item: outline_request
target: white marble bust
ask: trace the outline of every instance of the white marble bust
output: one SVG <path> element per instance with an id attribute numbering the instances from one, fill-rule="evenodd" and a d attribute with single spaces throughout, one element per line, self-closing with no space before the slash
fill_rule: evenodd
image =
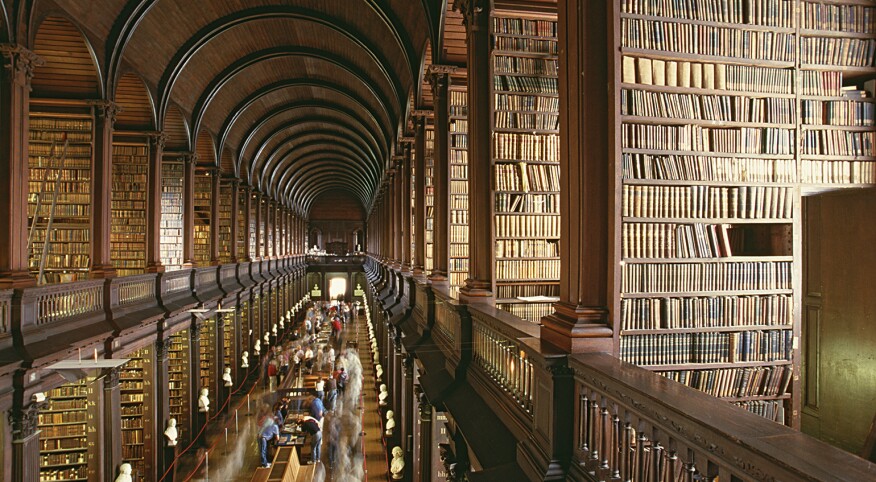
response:
<path id="1" fill-rule="evenodd" d="M 164 433 L 166 441 L 168 447 L 175 447 L 178 442 L 178 429 L 176 428 L 177 422 L 175 418 L 170 418 L 168 421 L 168 425 Z"/>
<path id="2" fill-rule="evenodd" d="M 260 356 L 261 342 L 258 338 L 255 342 L 253 350 L 255 356 Z"/>
<path id="3" fill-rule="evenodd" d="M 128 463 L 122 463 L 119 469 L 119 474 L 115 480 L 115 482 L 132 482 L 133 480 L 131 475 L 132 471 L 132 466 Z"/>
<path id="4" fill-rule="evenodd" d="M 231 369 L 230 367 L 226 367 L 222 376 L 222 378 L 225 387 L 231 387 L 233 386 L 233 382 L 231 374 Z"/>
<path id="5" fill-rule="evenodd" d="M 382 366 L 381 364 L 377 364 L 376 367 L 376 377 L 378 381 L 382 380 L 383 371 Z M 381 385 L 384 386 L 386 385 Z"/>
<path id="6" fill-rule="evenodd" d="M 399 480 L 403 478 L 405 462 L 404 461 L 404 454 L 402 448 L 398 446 L 394 446 L 392 450 L 392 460 L 390 466 L 390 471 L 392 475 L 392 480 Z"/>
<path id="7" fill-rule="evenodd" d="M 243 351 L 241 355 L 241 368 L 249 368 L 248 357 L 249 359 L 249 352 L 247 351 Z"/>
<path id="8" fill-rule="evenodd" d="M 210 401 L 208 395 L 210 391 L 206 388 L 201 388 L 200 395 L 198 399 L 199 412 L 203 413 L 207 413 L 209 410 Z"/>
<path id="9" fill-rule="evenodd" d="M 379 398 L 379 405 L 382 406 L 386 406 L 387 404 L 387 400 L 389 393 L 388 393 L 386 384 L 381 384 L 380 386 L 380 390 L 378 398 Z"/>
<path id="10" fill-rule="evenodd" d="M 394 414 L 393 410 L 388 410 L 386 414 L 386 418 L 385 433 L 386 436 L 392 436 L 395 425 Z"/>
<path id="11" fill-rule="evenodd" d="M 264 345 L 269 347 L 270 343 L 269 333 L 265 333 L 263 338 L 264 340 Z"/>

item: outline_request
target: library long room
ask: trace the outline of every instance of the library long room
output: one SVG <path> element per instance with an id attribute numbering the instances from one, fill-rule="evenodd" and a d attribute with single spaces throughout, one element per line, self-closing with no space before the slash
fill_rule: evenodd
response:
<path id="1" fill-rule="evenodd" d="M 876 0 L 350 0 L 340 1 L 35 0 L 0 2 L 0 404 L 0 480 L 13 482 L 538 481 L 722 482 L 760 480 L 876 481 L 876 304 L 873 287 L 876 197 Z"/>

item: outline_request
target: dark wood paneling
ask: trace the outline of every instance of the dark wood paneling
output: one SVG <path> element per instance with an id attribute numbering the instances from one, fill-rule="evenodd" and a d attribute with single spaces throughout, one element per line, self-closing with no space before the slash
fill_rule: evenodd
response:
<path id="1" fill-rule="evenodd" d="M 121 108 L 115 124 L 115 130 L 154 130 L 153 121 L 153 111 L 148 93 L 144 84 L 135 74 L 126 73 L 119 80 L 115 95 L 115 101 Z"/>
<path id="2" fill-rule="evenodd" d="M 167 135 L 166 150 L 189 150 L 188 132 L 188 128 L 180 109 L 172 104 L 169 108 L 165 119 L 163 132 Z"/>
<path id="3" fill-rule="evenodd" d="M 100 97 L 99 78 L 90 52 L 81 33 L 66 19 L 59 17 L 47 17 L 39 27 L 34 42 L 33 51 L 45 61 L 45 65 L 37 68 L 32 81 L 32 97 L 55 98 L 86 98 L 95 99 Z"/>

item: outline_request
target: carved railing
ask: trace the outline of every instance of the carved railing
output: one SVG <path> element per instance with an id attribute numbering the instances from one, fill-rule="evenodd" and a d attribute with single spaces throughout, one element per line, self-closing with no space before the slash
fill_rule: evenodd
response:
<path id="1" fill-rule="evenodd" d="M 179 271 L 167 274 L 162 278 L 163 284 L 163 294 L 169 294 L 187 290 L 191 292 L 191 278 L 190 273 L 187 269 L 186 271 Z"/>
<path id="2" fill-rule="evenodd" d="M 43 325 L 78 316 L 102 311 L 104 299 L 103 293 L 104 280 L 89 280 L 67 284 L 52 285 L 35 289 L 36 319 L 36 325 Z"/>
<path id="3" fill-rule="evenodd" d="M 570 356 L 569 364 L 574 372 L 576 405 L 574 438 L 573 473 L 588 480 L 661 481 L 804 480 L 872 480 L 876 465 L 820 442 L 808 436 L 640 368 L 623 362 L 605 353 Z"/>
<path id="4" fill-rule="evenodd" d="M 518 406 L 530 414 L 532 410 L 532 394 L 534 378 L 533 364 L 527 357 L 516 337 L 509 337 L 484 322 L 486 318 L 477 313 L 472 313 L 472 358 L 475 364 L 479 366 L 490 379 L 512 398 Z M 521 337 L 528 336 L 521 333 Z"/>
<path id="5" fill-rule="evenodd" d="M 0 335 L 6 334 L 10 333 L 11 305 L 11 299 L 13 294 L 13 290 L 5 290 L 0 293 Z"/>
<path id="6" fill-rule="evenodd" d="M 121 306 L 138 303 L 150 299 L 156 298 L 155 285 L 155 275 L 139 275 L 135 277 L 129 277 L 123 278 L 115 283 L 118 291 L 118 305 Z"/>
<path id="7" fill-rule="evenodd" d="M 457 309 L 452 305 L 453 301 L 448 298 L 441 297 L 441 298 L 436 297 L 435 308 L 435 321 L 434 328 L 448 343 L 451 346 L 455 344 L 459 337 L 460 327 L 460 320 Z"/>

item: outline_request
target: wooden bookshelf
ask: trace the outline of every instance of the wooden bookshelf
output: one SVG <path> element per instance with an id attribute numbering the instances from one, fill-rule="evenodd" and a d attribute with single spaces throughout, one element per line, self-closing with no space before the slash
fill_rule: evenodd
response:
<path id="1" fill-rule="evenodd" d="M 240 189 L 237 194 L 238 198 L 238 206 L 237 221 L 238 225 L 236 247 L 237 258 L 240 262 L 245 259 L 246 246 L 249 241 L 249 226 L 247 225 L 246 208 L 247 193 L 245 189 Z"/>
<path id="2" fill-rule="evenodd" d="M 854 1 L 818 1 L 798 0 L 759 2 L 727 2 L 726 8 L 682 9 L 673 4 L 634 0 L 618 3 L 614 10 L 615 73 L 615 243 L 616 332 L 620 357 L 782 423 L 800 427 L 799 346 L 802 298 L 801 194 L 875 184 L 873 146 L 876 136 L 872 79 L 876 74 L 872 49 L 874 25 L 863 20 L 873 14 L 873 5 Z M 687 36 L 719 36 L 726 42 L 678 42 Z"/>
<path id="3" fill-rule="evenodd" d="M 212 176 L 216 174 L 207 170 L 197 170 L 194 179 L 194 251 L 195 261 L 198 266 L 209 266 L 211 259 L 211 235 L 210 231 L 213 225 L 211 217 L 212 203 Z"/>
<path id="4" fill-rule="evenodd" d="M 559 101 L 557 91 L 557 24 L 555 18 L 542 16 L 532 17 L 509 12 L 497 12 L 491 20 L 493 47 L 491 55 L 493 136 L 492 151 L 495 251 L 495 284 L 496 306 L 526 320 L 537 322 L 552 311 L 551 305 L 559 294 L 559 215 Z"/>
<path id="5" fill-rule="evenodd" d="M 452 292 L 456 292 L 464 285 L 469 273 L 468 176 L 468 126 L 467 122 L 468 104 L 466 86 L 453 86 L 449 90 L 450 126 L 449 139 L 449 163 L 450 167 L 449 184 L 449 199 L 448 220 L 450 225 L 448 238 L 450 247 L 449 251 L 448 272 Z"/>
<path id="6" fill-rule="evenodd" d="M 434 200 L 434 153 L 435 127 L 430 118 L 425 126 L 425 163 L 425 191 L 424 195 L 425 205 L 425 227 L 424 231 L 425 255 L 425 264 L 424 268 L 427 276 L 431 273 L 434 268 Z"/>
<path id="7" fill-rule="evenodd" d="M 243 351 L 247 351 L 251 355 L 253 355 L 253 347 L 255 339 L 254 327 L 253 327 L 249 313 L 250 309 L 250 304 L 249 299 L 240 303 L 237 312 L 237 314 L 240 326 L 241 342 L 240 351 L 234 356 L 236 357 L 235 362 L 239 367 L 240 363 L 240 357 Z"/>
<path id="8" fill-rule="evenodd" d="M 155 445 L 152 421 L 155 417 L 152 400 L 155 395 L 153 382 L 154 372 L 152 346 L 141 349 L 127 356 L 131 360 L 122 368 L 120 376 L 120 406 L 122 438 L 122 460 L 132 465 L 134 480 L 149 480 L 154 472 L 153 466 Z"/>
<path id="9" fill-rule="evenodd" d="M 202 322 L 200 333 L 199 354 L 198 360 L 199 370 L 199 381 L 198 394 L 203 387 L 209 389 L 209 395 L 212 400 L 217 400 L 221 393 L 218 389 L 218 381 L 220 377 L 219 373 L 223 367 L 218 365 L 215 357 L 216 351 L 217 330 L 216 318 L 208 318 Z"/>
<path id="10" fill-rule="evenodd" d="M 237 371 L 233 368 L 239 365 L 238 361 L 239 357 L 236 351 L 238 344 L 235 327 L 236 325 L 236 317 L 234 313 L 222 313 L 220 317 L 223 329 L 223 369 L 226 367 L 232 368 L 232 374 Z"/>
<path id="11" fill-rule="evenodd" d="M 174 334 L 169 338 L 170 344 L 168 350 L 169 407 L 169 415 L 176 419 L 179 433 L 179 444 L 184 446 L 191 441 L 191 434 L 187 432 L 190 425 L 189 419 L 190 415 L 190 401 L 192 394 L 192 386 L 190 380 L 190 355 L 189 330 L 187 329 Z"/>
<path id="12" fill-rule="evenodd" d="M 183 263 L 183 212 L 184 198 L 183 194 L 184 170 L 184 164 L 180 159 L 164 158 L 161 165 L 162 173 L 161 179 L 162 185 L 160 239 L 160 253 L 161 261 L 167 271 L 181 270 Z"/>
<path id="13" fill-rule="evenodd" d="M 44 260 L 42 283 L 55 283 L 86 278 L 90 265 L 91 243 L 90 244 L 93 119 L 90 114 L 56 114 L 31 110 L 29 124 L 29 183 L 28 206 L 29 228 L 32 233 L 32 241 L 29 246 L 29 268 L 32 275 L 39 277 L 40 261 Z M 67 143 L 66 152 L 64 147 L 65 139 Z"/>
<path id="14" fill-rule="evenodd" d="M 113 168 L 111 231 L 111 259 L 119 277 L 145 273 L 146 264 L 146 237 L 147 233 L 146 218 L 148 163 L 148 143 L 125 142 L 114 139 L 113 148 Z"/>
<path id="15" fill-rule="evenodd" d="M 221 182 L 219 190 L 217 230 L 218 230 L 218 250 L 220 263 L 226 264 L 231 262 L 232 249 L 234 248 L 231 237 L 232 219 L 232 185 L 227 182 Z"/>
<path id="16" fill-rule="evenodd" d="M 260 258 L 261 254 L 256 251 L 256 237 L 261 232 L 256 224 L 256 213 L 259 208 L 258 199 L 253 193 L 250 205 L 250 219 L 248 231 L 248 239 L 251 256 L 254 259 Z"/>
<path id="17" fill-rule="evenodd" d="M 38 415 L 40 454 L 40 480 L 63 481 L 81 481 L 92 480 L 98 474 L 98 460 L 95 453 L 89 451 L 90 444 L 95 444 L 97 437 L 97 420 L 100 415 L 98 393 L 93 384 L 83 379 L 74 383 L 68 383 L 47 392 L 47 405 Z"/>

